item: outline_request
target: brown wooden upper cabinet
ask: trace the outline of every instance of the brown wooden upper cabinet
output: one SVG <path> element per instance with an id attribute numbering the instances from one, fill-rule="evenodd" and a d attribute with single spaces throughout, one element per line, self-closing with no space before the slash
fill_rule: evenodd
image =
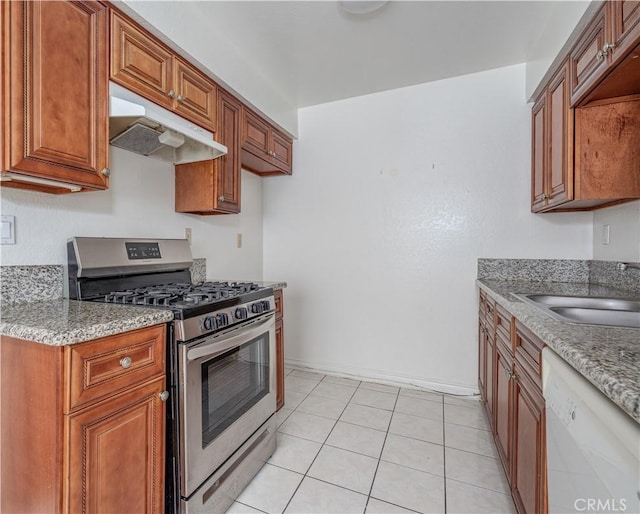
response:
<path id="1" fill-rule="evenodd" d="M 240 213 L 241 178 L 240 161 L 240 124 L 241 104 L 231 95 L 223 90 L 219 90 L 218 101 L 218 129 L 217 140 L 226 146 L 229 153 L 217 159 L 179 165 L 175 166 L 175 212 L 209 215 L 214 214 Z"/>
<path id="2" fill-rule="evenodd" d="M 1 3 L 2 36 L 1 41 L 3 95 L 1 99 L 3 113 L 1 154 L 2 172 L 2 186 L 56 193 L 67 193 L 72 191 L 104 189 L 108 187 L 108 135 L 107 8 L 95 1 L 74 2 L 16 1 Z"/>
<path id="3" fill-rule="evenodd" d="M 241 164 L 243 168 L 260 175 L 292 174 L 292 150 L 293 144 L 292 139 L 279 131 L 270 124 L 245 107 L 242 116 L 242 145 Z"/>
<path id="4" fill-rule="evenodd" d="M 216 101 L 217 89 L 215 83 L 168 48 L 153 36 L 119 13 L 111 11 L 111 80 L 137 93 L 155 103 L 173 111 L 210 131 L 215 131 L 216 121 Z"/>
<path id="5" fill-rule="evenodd" d="M 637 170 L 640 157 L 640 1 L 609 1 L 601 6 L 582 32 L 572 36 L 575 40 L 563 63 L 539 91 L 532 110 L 532 132 L 531 211 L 538 212 L 593 209 L 640 198 L 640 175 Z"/>
<path id="6" fill-rule="evenodd" d="M 551 80 L 548 86 L 534 105 L 532 113 L 532 203 L 531 207 L 533 212 L 543 211 L 573 199 L 573 113 L 569 106 L 569 94 L 568 81 L 569 67 L 566 63 Z"/>
<path id="7" fill-rule="evenodd" d="M 622 1 L 610 1 L 603 5 L 575 44 L 570 55 L 571 81 L 571 106 L 577 105 L 594 86 L 636 45 L 640 39 L 640 0 L 624 0 Z"/>
<path id="8" fill-rule="evenodd" d="M 613 65 L 624 57 L 630 49 L 634 47 L 640 39 L 640 0 L 622 0 L 611 2 L 608 5 L 612 38 L 615 46 L 611 54 L 611 61 Z"/>

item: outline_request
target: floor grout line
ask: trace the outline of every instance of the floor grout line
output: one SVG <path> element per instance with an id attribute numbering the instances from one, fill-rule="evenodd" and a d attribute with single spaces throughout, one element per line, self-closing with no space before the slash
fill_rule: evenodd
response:
<path id="1" fill-rule="evenodd" d="M 433 393 L 440 395 L 440 399 L 426 398 L 403 394 L 403 387 L 394 392 L 362 387 L 365 381 L 354 381 L 358 385 L 337 383 L 325 379 L 330 375 L 325 375 L 319 379 L 290 374 L 296 369 L 291 369 L 287 376 L 316 383 L 307 393 L 290 389 L 302 398 L 298 403 L 281 422 L 277 431 L 284 435 L 315 443 L 321 445 L 304 472 L 295 471 L 280 465 L 269 463 L 274 467 L 300 475 L 302 478 L 289 498 L 282 512 L 287 510 L 298 493 L 303 482 L 308 478 L 366 497 L 364 512 L 366 512 L 372 499 L 401 508 L 411 510 L 395 502 L 376 497 L 372 493 L 381 462 L 386 462 L 415 471 L 442 478 L 443 484 L 443 501 L 444 513 L 448 512 L 447 491 L 447 481 L 468 485 L 508 497 L 511 496 L 498 490 L 468 482 L 447 477 L 447 448 L 473 455 L 497 460 L 495 456 L 489 455 L 447 445 L 446 425 L 452 425 L 488 433 L 492 432 L 479 427 L 447 422 L 446 413 L 447 407 L 461 407 L 470 411 L 477 408 L 475 404 L 463 405 L 447 402 L 447 393 Z M 308 474 L 324 448 L 337 449 L 358 455 L 376 459 L 375 468 L 367 494 Z M 443 464 L 443 475 L 386 460 L 382 457 L 390 434 L 415 441 L 442 446 Z M 330 444 L 328 440 L 340 422 L 354 427 L 365 428 L 385 433 L 378 457 Z M 339 399 L 328 395 L 313 394 L 320 384 L 329 384 L 353 390 L 337 418 L 323 416 L 313 412 L 307 412 L 298 408 L 310 397 L 321 398 L 344 403 L 344 398 Z M 322 442 L 297 435 L 281 432 L 280 428 L 292 414 L 296 412 L 332 421 L 333 424 Z M 400 414 L 439 423 L 442 429 L 442 443 L 435 442 L 392 432 L 391 427 L 395 414 Z M 350 406 L 364 407 L 379 410 L 390 414 L 385 430 L 361 424 L 340 420 Z M 404 412 L 396 411 L 400 398 L 409 398 L 434 403 L 441 402 L 442 419 L 436 419 Z M 353 399 L 359 391 L 366 391 L 395 397 L 391 409 L 368 404 L 354 403 Z M 260 509 L 238 501 L 242 505 L 264 512 Z"/>
<path id="2" fill-rule="evenodd" d="M 442 426 L 443 446 L 442 444 L 443 460 L 443 471 L 444 475 L 443 479 L 444 513 L 446 514 L 448 509 L 447 504 L 447 478 L 446 455 L 446 433 L 445 426 L 446 420 L 444 395 L 443 398 L 442 411 L 443 417 Z"/>
<path id="3" fill-rule="evenodd" d="M 317 452 L 309 466 L 307 468 L 302 479 L 294 491 L 288 502 L 283 510 L 284 513 L 288 507 L 298 491 L 302 483 L 305 479 L 322 450 L 338 422 L 339 418 L 344 412 L 355 394 L 356 389 L 343 409 L 339 417 L 335 421 L 331 429 L 328 433 L 324 440 L 321 444 L 319 451 Z M 318 382 L 316 387 L 320 384 L 325 377 Z M 292 411 L 295 412 L 300 404 Z M 313 390 L 312 389 L 307 396 L 309 396 Z"/>
<path id="4" fill-rule="evenodd" d="M 389 431 L 393 417 L 393 410 L 392 414 L 389 420 L 380 452 L 380 455 L 376 464 L 376 468 L 374 472 L 373 477 L 367 498 L 364 512 L 366 513 L 369 503 L 375 482 L 382 457 L 385 447 L 387 439 L 389 435 Z M 399 390 L 394 401 L 394 411 L 397 404 L 399 396 Z"/>

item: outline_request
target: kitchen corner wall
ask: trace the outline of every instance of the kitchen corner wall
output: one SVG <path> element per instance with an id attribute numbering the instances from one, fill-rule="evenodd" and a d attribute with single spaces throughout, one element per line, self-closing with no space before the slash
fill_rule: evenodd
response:
<path id="1" fill-rule="evenodd" d="M 640 262 L 640 200 L 594 211 L 594 233 L 593 237 L 594 241 L 593 256 L 594 260 L 608 260 Z M 603 227 L 609 225 L 609 245 L 603 245 Z"/>
<path id="2" fill-rule="evenodd" d="M 183 238 L 185 226 L 192 228 L 192 256 L 207 258 L 207 278 L 250 279 L 262 279 L 262 182 L 261 177 L 242 171 L 242 211 L 241 215 L 215 216 L 199 216 L 174 213 L 174 166 L 169 164 L 110 147 L 110 167 L 112 171 L 109 190 L 105 191 L 63 195 L 53 195 L 6 188 L 0 188 L 2 214 L 14 215 L 16 219 L 16 245 L 4 245 L 0 247 L 0 261 L 2 265 L 33 264 L 67 264 L 66 243 L 68 238 L 75 236 L 118 237 Z M 237 233 L 243 233 L 243 248 L 236 248 Z"/>
<path id="3" fill-rule="evenodd" d="M 302 109 L 299 113 L 299 137 L 294 150 L 294 176 L 264 180 L 264 277 L 288 281 L 285 293 L 285 355 L 289 362 L 331 371 L 464 393 L 477 392 L 477 294 L 475 282 L 478 257 L 588 259 L 592 256 L 592 212 L 537 215 L 530 213 L 530 108 L 525 99 L 525 65 L 518 65 Z"/>

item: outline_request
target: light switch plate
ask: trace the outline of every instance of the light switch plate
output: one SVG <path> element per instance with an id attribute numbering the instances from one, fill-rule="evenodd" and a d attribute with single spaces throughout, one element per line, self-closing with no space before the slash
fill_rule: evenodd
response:
<path id="1" fill-rule="evenodd" d="M 1 215 L 0 218 L 1 227 L 1 231 L 0 244 L 5 245 L 15 245 L 15 217 L 12 215 Z"/>
<path id="2" fill-rule="evenodd" d="M 610 225 L 606 224 L 602 225 L 601 244 L 604 245 L 609 245 L 610 243 Z"/>

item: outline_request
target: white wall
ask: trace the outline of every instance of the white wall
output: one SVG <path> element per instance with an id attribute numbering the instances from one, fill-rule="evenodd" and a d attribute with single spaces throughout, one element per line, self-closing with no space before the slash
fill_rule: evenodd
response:
<path id="1" fill-rule="evenodd" d="M 640 200 L 594 211 L 594 238 L 593 258 L 597 260 L 607 260 L 640 262 Z M 609 225 L 609 245 L 602 245 L 602 234 L 604 225 Z"/>
<path id="2" fill-rule="evenodd" d="M 590 4 L 590 1 L 576 0 L 577 1 L 551 2 L 549 9 L 549 18 L 537 33 L 537 39 L 529 44 L 526 72 L 526 97 L 529 99 L 578 23 Z"/>
<path id="3" fill-rule="evenodd" d="M 460 392 L 477 390 L 477 295 L 475 284 L 477 257 L 533 258 L 592 258 L 592 213 L 530 214 L 530 109 L 525 100 L 525 65 L 519 65 L 302 109 L 299 113 L 300 137 L 294 148 L 294 176 L 264 181 L 264 277 L 285 280 L 290 284 L 285 293 L 285 339 L 287 359 L 292 363 L 385 380 L 419 384 Z"/>
<path id="4" fill-rule="evenodd" d="M 183 238 L 185 226 L 192 228 L 192 256 L 207 258 L 207 278 L 232 278 L 260 279 L 262 274 L 262 180 L 249 172 L 242 172 L 242 211 L 241 215 L 201 216 L 174 213 L 174 170 L 172 165 L 115 148 L 110 147 L 110 167 L 112 171 L 109 191 L 62 195 L 55 195 L 0 188 L 2 213 L 16 216 L 16 245 L 1 247 L 1 263 L 5 265 L 26 264 L 66 264 L 66 240 L 72 236 Z M 236 233 L 243 233 L 243 248 L 236 248 Z"/>

